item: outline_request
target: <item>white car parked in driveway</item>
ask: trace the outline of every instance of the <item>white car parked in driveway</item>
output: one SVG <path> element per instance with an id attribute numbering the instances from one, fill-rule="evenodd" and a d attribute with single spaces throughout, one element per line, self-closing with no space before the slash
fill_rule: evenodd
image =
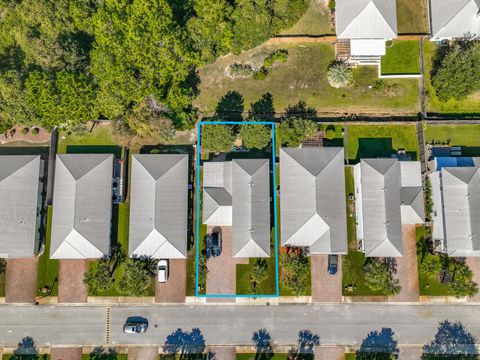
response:
<path id="1" fill-rule="evenodd" d="M 160 259 L 158 262 L 157 268 L 158 270 L 158 282 L 163 283 L 167 282 L 168 278 L 168 273 L 169 269 L 168 264 L 168 260 L 164 259 Z"/>

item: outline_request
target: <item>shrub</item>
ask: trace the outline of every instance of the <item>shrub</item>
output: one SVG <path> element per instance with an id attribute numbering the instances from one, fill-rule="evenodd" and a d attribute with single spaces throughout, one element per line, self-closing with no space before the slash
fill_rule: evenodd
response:
<path id="1" fill-rule="evenodd" d="M 328 4 L 328 6 L 331 11 L 335 10 L 336 5 L 335 0 L 330 0 Z"/>
<path id="2" fill-rule="evenodd" d="M 253 67 L 249 64 L 233 63 L 227 66 L 226 72 L 226 76 L 232 79 L 241 78 L 246 78 L 251 77 L 254 73 Z"/>
<path id="3" fill-rule="evenodd" d="M 39 128 L 34 128 L 31 133 L 33 134 L 31 135 L 38 135 L 39 133 Z"/>
<path id="4" fill-rule="evenodd" d="M 253 74 L 253 79 L 256 80 L 263 80 L 267 77 L 268 73 L 268 70 L 263 65 L 260 69 Z"/>
<path id="5" fill-rule="evenodd" d="M 335 126 L 333 125 L 329 125 L 326 129 L 325 134 L 325 138 L 329 140 L 336 138 L 335 137 Z"/>
<path id="6" fill-rule="evenodd" d="M 352 71 L 350 67 L 346 62 L 342 61 L 335 61 L 330 64 L 327 73 L 327 79 L 330 85 L 335 88 L 343 88 L 347 87 L 353 83 L 353 75 Z"/>
<path id="7" fill-rule="evenodd" d="M 292 293 L 295 296 L 304 295 L 307 287 L 307 280 L 310 269 L 309 260 L 305 251 L 299 248 L 290 248 L 286 254 L 281 254 L 280 260 L 282 265 L 282 271 L 281 278 L 284 284 Z"/>
<path id="8" fill-rule="evenodd" d="M 14 136 L 16 132 L 16 130 L 17 129 L 13 128 L 9 131 L 10 135 L 10 136 Z"/>
<path id="9" fill-rule="evenodd" d="M 382 79 L 377 79 L 373 84 L 373 89 L 377 90 L 381 90 L 383 91 L 387 86 L 387 85 L 386 81 Z"/>
<path id="10" fill-rule="evenodd" d="M 213 152 L 226 152 L 230 150 L 234 142 L 234 138 L 231 127 L 224 125 L 206 125 L 208 126 L 203 126 L 201 134 L 201 143 L 203 147 Z"/>
<path id="11" fill-rule="evenodd" d="M 248 124 L 246 125 L 241 125 L 239 135 L 242 140 L 244 146 L 248 149 L 255 149 L 262 150 L 266 148 L 270 144 L 271 140 L 271 130 L 269 126 L 261 125 L 256 125 Z"/>
<path id="12" fill-rule="evenodd" d="M 317 124 L 311 120 L 305 119 L 301 117 L 289 117 L 281 122 L 278 128 L 278 136 L 280 141 L 280 145 L 284 146 L 293 147 L 298 147 L 304 140 L 317 134 L 318 128 Z"/>
<path id="13" fill-rule="evenodd" d="M 281 63 L 285 62 L 288 56 L 288 50 L 284 49 L 279 49 L 272 52 L 264 59 L 263 66 L 267 68 L 272 66 L 275 62 Z"/>
<path id="14" fill-rule="evenodd" d="M 29 130 L 30 129 L 26 127 L 21 130 L 21 134 L 26 135 L 28 134 Z"/>
<path id="15" fill-rule="evenodd" d="M 399 293 L 401 289 L 398 279 L 394 278 L 392 272 L 393 274 L 392 266 L 385 261 L 377 258 L 369 258 L 365 264 L 362 268 L 363 273 L 364 271 L 365 281 L 366 285 L 373 291 L 381 291 L 388 295 L 395 295 Z"/>

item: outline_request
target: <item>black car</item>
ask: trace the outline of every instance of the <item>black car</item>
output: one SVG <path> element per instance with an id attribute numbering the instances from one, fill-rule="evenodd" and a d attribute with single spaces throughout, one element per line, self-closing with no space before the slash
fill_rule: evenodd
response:
<path id="1" fill-rule="evenodd" d="M 219 232 L 214 232 L 210 234 L 209 234 L 206 241 L 207 245 L 206 250 L 207 254 L 207 258 L 212 257 L 216 257 L 220 255 L 222 251 L 222 244 L 221 233 Z"/>
<path id="2" fill-rule="evenodd" d="M 338 255 L 329 255 L 328 258 L 328 273 L 332 275 L 336 274 L 337 273 L 338 261 Z"/>

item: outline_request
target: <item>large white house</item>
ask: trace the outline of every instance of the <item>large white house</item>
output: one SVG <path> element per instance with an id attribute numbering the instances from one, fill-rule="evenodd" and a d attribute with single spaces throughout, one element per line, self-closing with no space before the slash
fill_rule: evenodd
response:
<path id="1" fill-rule="evenodd" d="M 437 41 L 438 40 L 460 38 L 468 36 L 480 36 L 480 0 L 430 0 L 431 16 L 431 23 L 432 35 L 431 40 Z"/>

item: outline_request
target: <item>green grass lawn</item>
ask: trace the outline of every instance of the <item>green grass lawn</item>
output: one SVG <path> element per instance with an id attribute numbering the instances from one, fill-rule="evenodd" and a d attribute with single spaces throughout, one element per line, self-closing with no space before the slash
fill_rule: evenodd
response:
<path id="1" fill-rule="evenodd" d="M 392 45 L 386 48 L 386 55 L 381 58 L 381 73 L 384 75 L 411 74 L 419 74 L 420 72 L 419 50 L 418 41 L 412 41 L 393 41 Z"/>
<path id="2" fill-rule="evenodd" d="M 362 158 L 370 158 L 389 157 L 393 154 L 400 148 L 402 148 L 412 155 L 412 160 L 417 160 L 419 150 L 415 125 L 391 125 L 373 124 L 371 125 L 349 125 L 347 130 L 348 142 L 348 157 L 352 162 L 357 162 Z"/>
<path id="3" fill-rule="evenodd" d="M 432 64 L 435 52 L 437 46 L 435 42 L 424 40 L 424 63 L 425 69 L 424 73 L 425 79 L 425 89 L 427 96 L 427 111 L 432 113 L 455 114 L 459 115 L 462 114 L 480 114 L 480 92 L 471 95 L 463 100 L 459 100 L 451 99 L 446 102 L 440 101 L 436 96 L 435 91 L 431 84 L 430 73 L 432 69 Z"/>
<path id="4" fill-rule="evenodd" d="M 267 92 L 272 93 L 274 109 L 278 112 L 283 112 L 287 106 L 296 104 L 301 101 L 323 113 L 342 114 L 348 113 L 365 114 L 386 114 L 384 113 L 411 115 L 418 113 L 419 109 L 418 93 L 419 79 L 386 79 L 383 87 L 372 87 L 378 79 L 378 68 L 373 66 L 361 66 L 353 70 L 355 83 L 349 89 L 336 89 L 331 87 L 326 80 L 327 69 L 334 56 L 333 44 L 325 43 L 294 43 L 296 44 L 263 45 L 237 56 L 231 55 L 222 57 L 214 63 L 200 68 L 199 75 L 201 80 L 199 96 L 195 99 L 195 105 L 204 116 L 213 115 L 220 100 L 229 90 L 241 94 L 235 104 L 223 104 L 224 106 L 248 111 L 252 103 L 256 102 Z M 259 81 L 250 78 L 233 80 L 225 77 L 225 69 L 230 63 L 239 62 L 244 63 L 249 62 L 255 65 L 260 64 L 271 51 L 280 48 L 287 49 L 289 53 L 287 62 L 273 66 L 265 80 Z"/>
<path id="5" fill-rule="evenodd" d="M 330 11 L 325 5 L 323 1 L 315 0 L 311 0 L 309 7 L 305 13 L 293 27 L 282 32 L 281 35 L 316 35 L 335 34 L 335 29 L 330 22 Z"/>
<path id="6" fill-rule="evenodd" d="M 356 230 L 354 211 L 354 200 L 349 200 L 348 196 L 355 193 L 354 187 L 353 168 L 354 167 L 348 166 L 345 169 L 345 182 L 347 201 L 347 225 L 348 247 L 348 255 L 342 257 L 342 287 L 344 296 L 351 296 L 358 295 L 362 296 L 383 295 L 385 293 L 373 291 L 365 285 L 365 283 L 362 268 L 365 263 L 366 259 L 365 255 L 361 252 L 357 251 Z M 349 291 L 345 288 L 350 285 L 357 287 L 352 291 Z"/>
<path id="7" fill-rule="evenodd" d="M 433 255 L 429 253 L 422 254 L 420 243 L 424 240 L 425 232 L 424 227 L 417 227 L 416 233 L 417 243 L 418 263 L 419 285 L 420 295 L 427 296 L 449 296 L 449 290 L 447 284 L 442 284 L 437 276 L 431 276 L 423 271 L 421 265 L 422 261 L 427 261 L 431 257 L 437 257 L 440 255 Z"/>
<path id="8" fill-rule="evenodd" d="M 236 360 L 254 360 L 256 359 L 255 354 L 249 353 L 251 354 L 236 354 Z M 270 360 L 288 360 L 288 354 L 274 354 L 273 357 L 269 357 Z"/>
<path id="9" fill-rule="evenodd" d="M 5 354 L 3 355 L 2 356 L 2 360 L 8 360 L 13 359 L 18 360 L 16 359 L 27 360 L 48 360 L 50 359 L 50 355 L 46 354 L 40 355 L 41 354 L 35 355 L 17 355 L 9 354 Z"/>
<path id="10" fill-rule="evenodd" d="M 427 0 L 397 0 L 397 14 L 398 34 L 426 34 L 429 32 L 428 21 L 428 9 Z"/>
<path id="11" fill-rule="evenodd" d="M 105 355 L 105 359 L 112 360 L 126 360 L 128 359 L 128 355 L 126 354 L 117 354 L 115 355 L 111 354 L 107 354 L 109 355 Z M 95 359 L 99 359 L 99 355 L 83 354 L 82 355 L 81 359 L 84 360 Z"/>
<path id="12" fill-rule="evenodd" d="M 449 140 L 449 144 L 452 145 L 463 146 L 463 152 L 465 155 L 476 156 L 480 156 L 480 125 L 466 125 L 462 124 L 456 125 L 437 125 L 427 124 L 424 133 L 426 142 L 436 141 L 440 141 L 444 142 Z"/>
<path id="13" fill-rule="evenodd" d="M 51 296 L 57 296 L 58 292 L 58 276 L 59 260 L 51 259 L 49 258 L 50 254 L 50 247 L 51 233 L 52 221 L 53 207 L 48 205 L 47 212 L 47 217 L 46 240 L 45 246 L 43 254 L 39 258 L 38 266 L 37 291 L 37 296 L 43 296 L 41 290 L 44 286 L 48 286 L 52 289 Z"/>

